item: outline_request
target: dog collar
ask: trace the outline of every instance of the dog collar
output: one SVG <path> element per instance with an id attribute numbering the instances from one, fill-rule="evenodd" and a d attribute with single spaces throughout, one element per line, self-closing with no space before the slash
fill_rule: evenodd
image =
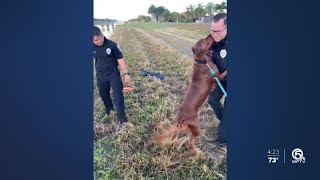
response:
<path id="1" fill-rule="evenodd" d="M 195 60 L 196 64 L 207 64 L 207 60 Z"/>

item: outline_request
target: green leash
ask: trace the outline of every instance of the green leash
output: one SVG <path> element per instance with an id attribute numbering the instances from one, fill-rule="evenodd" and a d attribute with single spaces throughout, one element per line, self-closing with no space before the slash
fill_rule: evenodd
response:
<path id="1" fill-rule="evenodd" d="M 211 74 L 218 84 L 223 93 L 225 97 L 227 97 L 227 93 L 220 82 L 218 78 L 218 77 L 215 76 L 216 73 L 215 72 L 209 65 L 207 62 L 207 66 L 208 66 L 210 70 L 210 74 Z"/>

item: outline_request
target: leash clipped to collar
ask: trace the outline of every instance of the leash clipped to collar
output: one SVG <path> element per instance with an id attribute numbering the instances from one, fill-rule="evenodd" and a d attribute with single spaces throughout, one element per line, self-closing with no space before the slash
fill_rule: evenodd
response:
<path id="1" fill-rule="evenodd" d="M 207 62 L 207 66 L 209 67 L 210 71 L 210 73 L 214 78 L 218 84 L 223 93 L 225 97 L 227 97 L 227 93 L 223 87 L 217 76 L 215 76 L 216 73 L 215 72 L 209 65 Z"/>

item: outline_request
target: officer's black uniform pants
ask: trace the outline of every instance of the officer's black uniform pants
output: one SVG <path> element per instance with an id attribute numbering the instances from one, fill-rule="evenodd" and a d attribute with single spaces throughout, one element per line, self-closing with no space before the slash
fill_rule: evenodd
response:
<path id="1" fill-rule="evenodd" d="M 114 109 L 113 105 L 114 103 L 117 114 L 117 118 L 121 123 L 125 118 L 125 109 L 124 102 L 123 89 L 123 85 L 122 80 L 120 74 L 120 72 L 117 68 L 111 73 L 107 71 L 98 72 L 96 73 L 97 79 L 97 83 L 99 91 L 100 96 L 102 99 L 104 103 L 107 112 Z M 113 93 L 113 102 L 110 96 L 110 88 L 112 89 Z"/>
<path id="2" fill-rule="evenodd" d="M 227 103 L 227 99 L 226 97 L 224 101 L 224 105 L 223 107 L 220 101 L 223 96 L 223 93 L 218 84 L 217 84 L 215 89 L 209 94 L 208 102 L 210 106 L 211 106 L 220 122 L 218 129 L 218 138 L 223 141 L 226 141 L 227 135 L 226 126 L 227 122 L 226 115 L 224 108 L 226 108 Z M 225 90 L 226 90 L 227 86 L 227 82 L 226 81 L 222 81 L 221 83 Z"/>

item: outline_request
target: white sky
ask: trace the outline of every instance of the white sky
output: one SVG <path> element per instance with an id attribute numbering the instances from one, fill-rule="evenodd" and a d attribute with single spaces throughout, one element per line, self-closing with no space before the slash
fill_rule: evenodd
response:
<path id="1" fill-rule="evenodd" d="M 225 0 L 167 0 L 94 0 L 94 18 L 101 18 L 116 19 L 120 21 L 123 21 L 138 17 L 138 15 L 148 15 L 148 9 L 152 3 L 153 4 L 158 7 L 159 6 L 163 6 L 171 12 L 177 12 L 181 13 L 186 11 L 186 7 L 190 4 L 193 5 L 197 5 L 198 3 L 202 3 L 202 5 L 206 5 L 208 2 L 212 2 L 216 4 L 220 3 Z"/>

